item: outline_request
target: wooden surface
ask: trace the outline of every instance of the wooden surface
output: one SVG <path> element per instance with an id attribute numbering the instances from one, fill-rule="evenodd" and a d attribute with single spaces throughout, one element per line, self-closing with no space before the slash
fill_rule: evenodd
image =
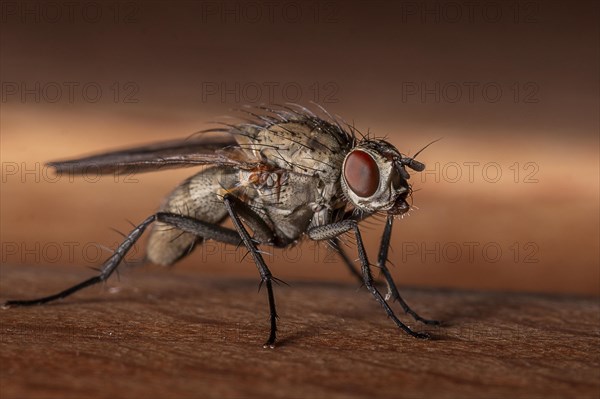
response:
<path id="1" fill-rule="evenodd" d="M 600 397 L 600 306 L 597 298 L 583 298 L 416 289 L 402 289 L 405 298 L 421 315 L 445 320 L 445 328 L 416 327 L 431 331 L 436 340 L 418 341 L 398 331 L 367 292 L 352 285 L 291 282 L 291 287 L 277 286 L 275 291 L 280 318 L 279 345 L 274 350 L 261 347 L 268 334 L 266 292 L 257 293 L 257 281 L 153 269 L 129 271 L 103 287 L 94 287 L 54 305 L 1 310 L 1 398 L 140 397 L 358 397 Z M 1 300 L 48 294 L 91 275 L 93 271 L 57 268 L 1 267 Z"/>

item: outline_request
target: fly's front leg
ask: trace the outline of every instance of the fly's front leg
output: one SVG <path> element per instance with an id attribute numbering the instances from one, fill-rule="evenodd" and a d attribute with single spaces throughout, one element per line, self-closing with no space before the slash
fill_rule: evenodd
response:
<path id="1" fill-rule="evenodd" d="M 266 235 L 270 231 L 262 219 L 244 203 L 235 197 L 226 193 L 223 197 L 224 204 L 241 239 L 244 244 L 253 257 L 261 277 L 261 286 L 264 282 L 266 286 L 268 297 L 270 317 L 270 334 L 264 346 L 273 348 L 276 340 L 277 320 L 277 316 L 274 296 L 272 284 L 273 277 L 257 248 L 254 240 L 250 236 L 243 224 L 241 218 L 251 227 L 256 235 L 258 230 L 262 231 L 261 235 Z"/>
<path id="2" fill-rule="evenodd" d="M 381 241 L 378 259 L 378 264 L 386 281 L 388 289 L 388 291 L 385 298 L 387 302 L 390 299 L 399 302 L 406 314 L 410 315 L 417 321 L 419 321 L 429 325 L 438 325 L 441 323 L 436 320 L 431 320 L 423 318 L 410 308 L 400 295 L 395 283 L 387 266 L 387 261 L 393 224 L 393 215 L 388 215 Z"/>
<path id="3" fill-rule="evenodd" d="M 349 271 L 362 285 L 363 279 L 361 274 L 354 266 L 352 262 L 342 247 L 341 247 L 339 239 L 336 237 L 331 240 L 333 248 L 339 255 Z"/>
<path id="4" fill-rule="evenodd" d="M 341 245 L 338 238 L 335 238 L 331 240 L 334 249 L 339 255 L 349 271 L 357 280 L 361 286 L 364 282 L 361 272 L 357 270 L 353 263 L 346 253 L 346 252 Z M 375 281 L 375 284 L 379 286 L 381 282 L 379 281 Z"/>
<path id="5" fill-rule="evenodd" d="M 397 326 L 410 335 L 417 338 L 431 338 L 428 334 L 413 331 L 407 326 L 399 320 L 381 294 L 375 287 L 368 258 L 363 243 L 358 224 L 355 220 L 343 220 L 343 221 L 323 226 L 314 227 L 308 231 L 308 236 L 313 240 L 318 240 L 331 239 L 351 230 L 353 230 L 355 234 L 357 245 L 359 258 L 361 262 L 361 269 L 364 283 L 367 288 L 384 309 L 387 314 L 394 322 Z"/>
<path id="6" fill-rule="evenodd" d="M 363 284 L 363 280 L 362 275 L 357 269 L 354 264 L 348 256 L 344 248 L 340 245 L 340 241 L 338 237 L 336 237 L 330 240 L 332 244 L 333 248 L 338 254 L 346 266 L 349 272 L 357 279 L 360 284 Z M 348 211 L 342 219 L 344 220 L 348 219 L 355 220 L 358 222 L 371 215 L 369 214 L 363 214 L 357 219 L 354 218 L 353 211 Z M 379 282 L 377 281 L 374 283 L 379 284 Z"/>

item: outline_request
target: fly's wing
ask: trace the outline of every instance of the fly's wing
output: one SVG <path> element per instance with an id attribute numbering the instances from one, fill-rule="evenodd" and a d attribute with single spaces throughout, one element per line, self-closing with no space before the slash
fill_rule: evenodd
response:
<path id="1" fill-rule="evenodd" d="M 215 137 L 203 137 L 185 140 L 172 141 L 99 154 L 77 159 L 57 161 L 47 163 L 48 166 L 55 168 L 56 172 L 75 175 L 86 174 L 128 174 L 146 172 L 168 169 L 213 164 L 235 166 L 245 168 L 254 163 L 238 146 L 234 137 L 230 135 Z"/>

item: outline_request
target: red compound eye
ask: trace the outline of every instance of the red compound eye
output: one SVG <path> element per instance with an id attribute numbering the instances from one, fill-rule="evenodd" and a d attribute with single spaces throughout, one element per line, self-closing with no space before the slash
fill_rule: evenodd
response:
<path id="1" fill-rule="evenodd" d="M 347 157 L 343 173 L 346 181 L 349 187 L 354 193 L 360 197 L 370 197 L 376 192 L 380 181 L 379 169 L 375 161 L 367 152 L 356 150 L 350 153 Z"/>

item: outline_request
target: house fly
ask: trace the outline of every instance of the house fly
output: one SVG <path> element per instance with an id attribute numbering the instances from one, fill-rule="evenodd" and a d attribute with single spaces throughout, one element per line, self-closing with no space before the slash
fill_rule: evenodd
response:
<path id="1" fill-rule="evenodd" d="M 91 172 L 125 174 L 201 165 L 208 166 L 175 188 L 157 212 L 148 217 L 133 229 L 105 262 L 97 275 L 54 295 L 30 300 L 9 300 L 4 307 L 38 305 L 64 298 L 86 287 L 105 281 L 113 274 L 129 250 L 151 225 L 146 254 L 147 261 L 161 265 L 171 265 L 190 253 L 194 247 L 209 239 L 232 245 L 244 245 L 252 256 L 267 292 L 270 321 L 270 333 L 264 347 L 274 347 L 278 320 L 272 282 L 279 281 L 272 275 L 259 249 L 261 245 L 283 248 L 294 244 L 304 237 L 315 241 L 327 240 L 399 328 L 415 338 L 430 338 L 427 333 L 414 331 L 400 320 L 390 306 L 391 301 L 398 301 L 405 312 L 417 321 L 436 326 L 438 321 L 425 319 L 411 309 L 401 297 L 386 264 L 394 219 L 410 210 L 407 200 L 412 194 L 407 168 L 416 171 L 424 170 L 425 164 L 403 154 L 387 141 L 362 135 L 357 129 L 322 110 L 326 117 L 322 118 L 307 108 L 297 105 L 284 105 L 273 108 L 257 107 L 242 110 L 248 115 L 241 124 L 226 124 L 203 132 L 214 131 L 217 135 L 195 135 L 186 139 L 101 154 L 83 158 L 48 163 L 58 172 L 74 175 Z M 376 214 L 387 216 L 376 263 L 387 284 L 387 295 L 383 296 L 375 283 L 358 223 Z M 356 240 L 360 270 L 356 269 L 340 244 L 339 237 L 345 233 L 353 234 Z M 228 217 L 235 228 L 221 226 Z"/>

